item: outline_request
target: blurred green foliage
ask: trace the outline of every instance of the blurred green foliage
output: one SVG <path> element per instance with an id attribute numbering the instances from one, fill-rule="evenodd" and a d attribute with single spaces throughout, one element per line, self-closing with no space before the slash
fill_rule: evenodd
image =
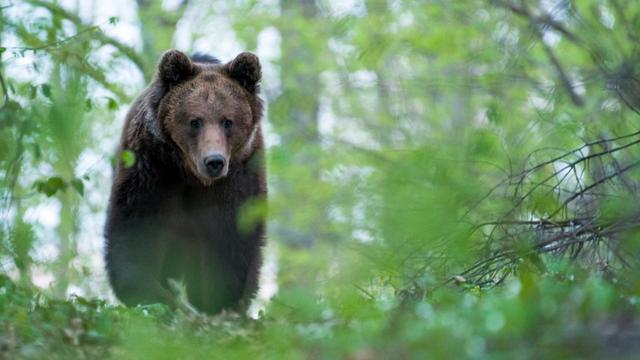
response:
<path id="1" fill-rule="evenodd" d="M 129 309 L 79 297 L 63 301 L 48 299 L 38 292 L 17 287 L 5 277 L 0 286 L 0 342 L 4 356 L 11 358 L 101 358 L 148 359 L 203 358 L 219 359 L 346 358 L 442 358 L 633 358 L 638 349 L 637 312 L 637 298 L 620 293 L 619 288 L 607 281 L 567 265 L 559 265 L 539 279 L 528 272 L 511 279 L 504 286 L 487 291 L 471 286 L 465 289 L 445 289 L 426 299 L 400 304 L 391 299 L 366 300 L 354 293 L 331 295 L 319 302 L 306 291 L 287 289 L 258 320 L 244 319 L 229 312 L 212 318 L 171 311 L 162 306 L 154 305 Z"/>
<path id="2" fill-rule="evenodd" d="M 27 0 L 0 4 L 0 272 L 0 356 L 10 358 L 350 358 L 634 358 L 640 349 L 639 282 L 640 174 L 640 53 L 640 3 L 632 0 L 519 1 L 515 0 L 415 1 L 368 0 L 349 2 L 326 0 L 236 1 L 131 1 L 140 44 L 133 46 L 114 35 L 126 25 L 110 13 L 101 21 L 53 1 Z M 240 216 L 243 225 L 267 215 L 273 282 L 278 291 L 253 320 L 231 312 L 212 317 L 170 311 L 159 305 L 127 309 L 110 303 L 101 269 L 96 267 L 97 249 L 86 250 L 87 244 L 100 244 L 100 216 L 104 216 L 111 164 L 119 160 L 129 167 L 137 161 L 131 152 L 112 158 L 125 107 L 154 75 L 157 58 L 185 30 L 193 51 L 200 40 L 215 44 L 220 36 L 235 39 L 242 48 L 262 55 L 270 196 L 268 203 L 249 204 Z M 227 33 L 207 34 L 211 22 Z M 236 54 L 214 54 L 224 61 Z"/>

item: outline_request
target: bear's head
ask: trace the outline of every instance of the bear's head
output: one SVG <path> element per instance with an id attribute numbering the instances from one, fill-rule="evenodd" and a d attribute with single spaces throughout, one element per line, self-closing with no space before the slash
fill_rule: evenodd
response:
<path id="1" fill-rule="evenodd" d="M 157 81 L 162 88 L 162 97 L 159 102 L 157 112 L 158 121 L 166 140 L 175 144 L 182 156 L 185 168 L 205 185 L 211 185 L 214 181 L 227 175 L 229 168 L 247 159 L 253 152 L 255 139 L 258 135 L 263 106 L 258 96 L 258 83 L 261 77 L 261 68 L 257 56 L 247 52 L 239 54 L 236 58 L 225 64 L 195 62 L 182 52 L 171 50 L 163 55 L 159 63 Z"/>

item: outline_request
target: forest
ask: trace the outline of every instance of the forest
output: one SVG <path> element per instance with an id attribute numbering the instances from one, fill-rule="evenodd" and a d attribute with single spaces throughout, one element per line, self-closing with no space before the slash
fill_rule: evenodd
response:
<path id="1" fill-rule="evenodd" d="M 639 0 L 113 0 L 0 0 L 0 359 L 443 359 L 552 359 L 585 358 L 631 359 L 640 357 L 640 19 Z M 115 165 L 134 166 L 138 160 L 134 151 L 116 152 L 126 114 L 135 99 L 156 76 L 161 55 L 171 49 L 212 55 L 226 63 L 245 50 L 257 55 L 263 68 L 259 94 L 264 103 L 263 127 L 269 195 L 266 202 L 253 202 L 242 208 L 236 221 L 243 226 L 266 218 L 267 232 L 259 291 L 246 313 L 226 311 L 211 316 L 187 307 L 172 308 L 159 303 L 125 307 L 113 294 L 105 268 L 105 220 Z"/>

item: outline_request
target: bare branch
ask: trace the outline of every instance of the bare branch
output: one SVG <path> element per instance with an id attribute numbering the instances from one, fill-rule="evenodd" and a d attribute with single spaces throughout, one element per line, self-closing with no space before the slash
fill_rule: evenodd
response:
<path id="1" fill-rule="evenodd" d="M 616 177 L 619 177 L 627 171 L 632 169 L 637 166 L 640 165 L 640 161 L 637 161 L 626 166 L 621 168 L 614 172 L 596 181 L 570 197 L 566 200 L 564 202 L 561 207 L 551 214 L 550 217 L 554 216 L 571 202 L 577 198 L 584 195 L 588 191 L 595 187 L 608 181 Z"/>
<path id="2" fill-rule="evenodd" d="M 549 27 L 563 35 L 569 40 L 578 44 L 582 43 L 582 40 L 576 35 L 570 31 L 561 23 L 552 18 L 549 14 L 544 13 L 541 15 L 537 16 L 531 13 L 529 9 L 523 6 L 519 6 L 508 1 L 502 0 L 490 0 L 490 2 L 498 6 L 509 9 L 513 13 L 526 19 L 530 22 L 538 26 Z"/>
<path id="3" fill-rule="evenodd" d="M 576 93 L 570 80 L 559 60 L 555 55 L 553 51 L 549 45 L 544 41 L 543 35 L 540 29 L 536 28 L 535 30 L 543 47 L 547 56 L 556 70 L 557 73 L 564 88 L 570 96 L 571 99 L 575 106 L 581 107 L 584 106 L 584 100 Z"/>
<path id="4" fill-rule="evenodd" d="M 502 282 L 523 259 L 533 257 L 536 264 L 536 253 L 551 253 L 561 256 L 566 256 L 573 261 L 585 261 L 591 265 L 599 266 L 602 271 L 610 271 L 612 262 L 624 267 L 633 266 L 633 255 L 624 256 L 614 244 L 626 232 L 640 229 L 640 206 L 618 214 L 603 213 L 599 203 L 611 195 L 626 198 L 633 204 L 638 195 L 638 186 L 633 176 L 625 177 L 626 173 L 640 165 L 634 154 L 629 152 L 632 147 L 640 145 L 639 131 L 620 136 L 587 142 L 576 148 L 534 165 L 502 181 L 483 197 L 483 201 L 499 188 L 506 188 L 508 193 L 517 194 L 515 204 L 502 216 L 495 220 L 478 223 L 472 227 L 469 236 L 473 236 L 481 228 L 490 227 L 490 231 L 480 233 L 482 247 L 480 251 L 485 253 L 481 259 L 456 275 L 461 275 L 470 283 L 480 286 L 493 286 Z M 548 214 L 536 219 L 534 212 L 520 206 L 535 193 L 543 198 L 554 196 L 561 203 Z M 535 174 L 539 174 L 545 166 L 562 163 L 549 177 L 545 173 L 542 180 L 531 181 Z M 588 183 L 585 179 L 585 173 L 589 163 L 603 170 Z M 610 187 L 616 191 L 592 191 L 606 183 L 611 183 Z M 512 216 L 516 210 L 521 210 L 525 219 Z M 437 288 L 453 281 L 452 277 L 443 281 Z M 578 171 L 577 164 L 587 164 Z M 593 146 L 602 146 L 602 150 L 594 150 Z M 609 250 L 603 253 L 603 246 Z M 580 200 L 579 204 L 569 207 Z"/>

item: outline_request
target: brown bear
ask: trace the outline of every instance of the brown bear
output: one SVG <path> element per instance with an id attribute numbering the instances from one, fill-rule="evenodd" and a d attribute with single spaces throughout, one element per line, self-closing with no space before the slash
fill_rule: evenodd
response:
<path id="1" fill-rule="evenodd" d="M 258 95 L 261 70 L 258 58 L 250 53 L 242 53 L 225 65 L 205 54 L 191 57 L 173 49 L 162 56 L 155 79 L 134 102 L 127 115 L 118 150 L 118 160 L 124 150 L 135 153 L 135 163 L 127 168 L 121 160 L 115 171 L 105 228 L 107 272 L 115 295 L 128 306 L 161 302 L 174 307 L 178 304 L 168 282 L 171 278 L 184 283 L 189 302 L 202 312 L 215 313 L 223 309 L 242 310 L 256 293 L 265 229 L 263 220 L 241 229 L 238 223 L 239 211 L 250 202 L 265 200 L 267 191 L 263 139 L 261 127 L 262 103 Z"/>

